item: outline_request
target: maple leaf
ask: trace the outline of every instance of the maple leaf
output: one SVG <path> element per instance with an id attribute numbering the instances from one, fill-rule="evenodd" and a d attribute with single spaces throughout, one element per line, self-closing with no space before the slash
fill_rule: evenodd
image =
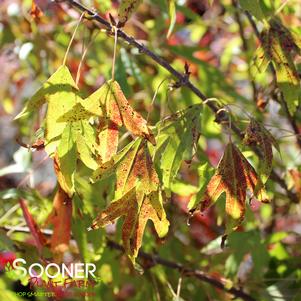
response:
<path id="1" fill-rule="evenodd" d="M 273 158 L 272 145 L 280 152 L 279 145 L 275 139 L 268 130 L 264 128 L 264 126 L 259 123 L 252 117 L 246 131 L 244 139 L 244 143 L 248 145 L 255 145 L 259 146 L 260 150 L 262 151 L 263 157 L 263 161 L 259 165 L 259 170 L 258 172 L 261 177 L 263 185 L 269 177 L 272 170 L 272 162 Z"/>
<path id="2" fill-rule="evenodd" d="M 46 225 L 51 224 L 53 225 L 53 232 L 50 243 L 51 249 L 54 254 L 56 261 L 61 261 L 63 253 L 68 249 L 71 236 L 71 231 L 72 209 L 72 201 L 70 198 L 60 186 L 58 186 L 58 189 L 55 195 L 53 203 L 53 209 L 46 221 Z"/>
<path id="3" fill-rule="evenodd" d="M 121 89 L 117 81 L 110 80 L 93 93 L 89 102 L 89 97 L 86 101 L 91 103 L 89 108 L 85 104 L 85 108 L 90 111 L 102 107 L 102 116 L 99 112 L 98 143 L 98 147 L 97 149 L 102 162 L 109 161 L 114 154 L 116 154 L 118 146 L 119 128 L 123 125 L 134 135 L 148 139 L 152 144 L 156 143 L 153 135 L 147 124 L 147 121 L 137 112 L 133 110 Z"/>
<path id="4" fill-rule="evenodd" d="M 200 119 L 202 107 L 199 105 L 193 105 L 182 111 L 175 113 L 158 125 L 158 134 L 157 138 L 158 144 L 156 148 L 156 158 L 160 158 L 160 162 L 159 166 L 162 171 L 162 181 L 167 193 L 170 189 L 171 183 L 176 176 L 183 160 L 191 160 L 200 134 Z"/>
<path id="5" fill-rule="evenodd" d="M 156 143 L 153 134 L 149 128 L 146 121 L 138 112 L 134 111 L 125 96 L 120 86 L 117 81 L 109 81 L 108 85 L 109 84 L 112 90 L 113 96 L 118 106 L 122 120 L 122 121 L 125 126 L 133 135 L 142 137 L 148 139 L 154 146 Z"/>
<path id="6" fill-rule="evenodd" d="M 60 138 L 70 118 L 73 119 L 66 113 L 69 111 L 79 102 L 83 101 L 78 94 L 78 89 L 74 81 L 70 72 L 66 66 L 62 64 L 56 71 L 31 98 L 26 104 L 24 108 L 15 118 L 16 119 L 23 117 L 32 112 L 38 111 L 44 103 L 47 103 L 47 109 L 45 121 L 45 149 L 49 156 L 53 156 L 56 149 L 60 143 Z"/>
<path id="7" fill-rule="evenodd" d="M 228 218 L 226 228 L 226 233 L 236 228 L 242 221 L 244 217 L 245 211 L 246 192 L 248 188 L 256 197 L 260 201 L 267 202 L 268 200 L 260 180 L 257 175 L 254 169 L 234 144 L 231 141 L 226 147 L 225 151 L 215 173 L 207 185 L 202 202 L 198 205 L 196 209 L 205 210 L 215 202 L 216 202 L 224 191 L 226 194 L 226 211 Z"/>
<path id="8" fill-rule="evenodd" d="M 126 150 L 112 158 L 112 161 L 107 162 L 96 171 L 94 175 L 94 179 L 99 179 L 111 170 L 114 169 L 116 176 L 116 184 L 115 199 L 108 208 L 99 214 L 92 224 L 91 229 L 105 226 L 121 216 L 125 216 L 122 233 L 125 249 L 130 258 L 134 261 L 142 242 L 143 233 L 148 219 L 152 220 L 159 237 L 163 237 L 167 232 L 169 223 L 166 218 L 162 203 L 162 197 L 159 185 L 159 180 L 151 159 L 145 140 L 137 139 Z"/>
<path id="9" fill-rule="evenodd" d="M 112 202 L 109 207 L 100 213 L 93 223 L 89 230 L 96 229 L 100 227 L 103 227 L 114 222 L 117 218 L 125 216 L 122 229 L 122 237 L 125 250 L 129 257 L 134 261 L 137 255 L 142 243 L 143 234 L 148 220 L 152 220 L 159 237 L 164 237 L 167 233 L 169 225 L 163 206 L 160 192 L 155 191 L 148 195 L 147 195 L 140 189 L 133 188 L 133 189 L 127 192 L 124 196 L 117 200 Z"/>

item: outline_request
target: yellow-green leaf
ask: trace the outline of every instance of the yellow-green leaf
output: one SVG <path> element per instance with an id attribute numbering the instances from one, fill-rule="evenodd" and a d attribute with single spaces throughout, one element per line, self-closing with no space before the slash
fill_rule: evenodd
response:
<path id="1" fill-rule="evenodd" d="M 153 192 L 147 196 L 138 186 L 138 190 L 135 188 L 129 191 L 121 198 L 111 203 L 108 208 L 101 212 L 93 222 L 91 229 L 96 229 L 112 223 L 117 219 L 124 216 L 124 220 L 122 228 L 122 238 L 125 250 L 129 257 L 134 263 L 142 243 L 143 236 L 147 221 L 150 220 L 152 221 L 159 237 L 164 237 L 168 231 L 169 225 L 162 203 L 161 193 L 158 191 Z"/>
<path id="2" fill-rule="evenodd" d="M 62 103 L 66 98 L 68 98 L 72 95 L 74 91 L 77 91 L 77 87 L 68 69 L 65 65 L 61 65 L 42 86 L 31 98 L 26 104 L 24 108 L 15 118 L 16 119 L 23 117 L 30 113 L 30 112 L 39 110 L 42 105 L 47 102 L 51 101 L 55 99 L 60 99 Z"/>
<path id="3" fill-rule="evenodd" d="M 265 17 L 260 5 L 260 0 L 239 0 L 239 2 L 241 6 L 244 10 L 248 11 L 255 17 L 259 20 L 263 20 Z"/>

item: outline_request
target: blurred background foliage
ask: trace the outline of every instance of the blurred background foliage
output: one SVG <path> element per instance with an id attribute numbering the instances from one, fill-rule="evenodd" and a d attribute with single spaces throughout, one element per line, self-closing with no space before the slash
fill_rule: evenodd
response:
<path id="1" fill-rule="evenodd" d="M 171 226 L 167 238 L 162 242 L 155 239 L 152 227 L 148 227 L 143 240 L 143 250 L 206 272 L 232 286 L 240 286 L 257 300 L 301 300 L 300 236 L 301 232 L 300 204 L 293 203 L 281 188 L 270 179 L 267 183 L 268 193 L 272 200 L 271 204 L 263 205 L 255 201 L 248 207 L 245 221 L 239 231 L 229 235 L 226 249 L 220 250 L 220 241 L 224 228 L 224 199 L 204 213 L 189 217 L 187 205 L 203 185 L 202 177 L 209 178 L 221 157 L 228 135 L 215 120 L 214 114 L 204 105 L 201 117 L 201 135 L 193 162 L 183 162 L 179 173 L 171 187 L 171 198 L 165 205 Z M 40 256 L 29 233 L 16 231 L 26 225 L 18 200 L 23 198 L 36 222 L 42 226 L 51 211 L 56 182 L 52 162 L 43 151 L 30 152 L 17 143 L 16 138 L 27 144 L 36 141 L 41 115 L 35 115 L 13 122 L 13 118 L 22 108 L 25 102 L 35 91 L 62 63 L 64 55 L 80 13 L 66 4 L 40 0 L 35 1 L 43 13 L 39 17 L 31 13 L 32 0 L 1 1 L 0 9 L 0 100 L 0 202 L 0 251 L 7 256 L 26 258 L 28 262 L 38 261 Z M 216 98 L 230 109 L 234 122 L 244 130 L 250 115 L 260 120 L 279 142 L 281 155 L 275 152 L 273 166 L 291 189 L 301 194 L 301 157 L 295 136 L 282 105 L 272 97 L 271 88 L 272 75 L 267 72 L 258 76 L 252 84 L 250 70 L 251 61 L 258 44 L 258 40 L 243 10 L 231 0 L 176 0 L 176 22 L 170 38 L 166 37 L 170 20 L 167 2 L 159 0 L 145 0 L 131 20 L 125 27 L 125 31 L 172 64 L 178 70 L 184 73 L 184 62 L 189 63 L 190 79 L 206 96 Z M 78 194 L 73 200 L 72 238 L 69 250 L 64 256 L 64 262 L 94 262 L 97 266 L 97 275 L 101 280 L 94 290 L 96 294 L 91 300 L 231 300 L 231 296 L 192 277 L 184 277 L 177 271 L 157 265 L 144 271 L 143 275 L 135 271 L 124 255 L 106 246 L 106 236 L 116 240 L 120 238 L 120 221 L 104 230 L 86 232 L 96 214 L 107 206 L 113 196 L 114 188 L 110 180 L 98 182 L 92 186 L 83 177 L 87 171 L 83 168 L 76 176 L 76 187 Z M 190 105 L 201 102 L 188 88 L 169 89 L 174 80 L 168 72 L 147 57 L 119 40 L 116 67 L 116 78 L 132 105 L 154 126 L 161 119 Z M 84 48 L 92 41 L 82 66 L 79 87 L 84 97 L 97 89 L 111 76 L 113 48 L 114 40 L 89 20 L 84 19 L 78 30 L 66 63 L 75 78 Z M 265 15 L 272 15 L 287 1 L 278 15 L 284 25 L 301 36 L 301 1 L 262 0 Z M 109 13 L 117 16 L 118 0 L 81 1 L 107 18 Z M 2 272 L 0 280 L 0 295 L 10 300 L 23 300 L 12 293 L 17 285 Z M 239 141 L 237 141 L 243 153 L 257 170 L 260 163 L 256 155 Z M 235 13 L 239 13 L 246 45 L 244 47 Z M 120 144 L 120 149 L 132 139 L 125 133 Z M 293 115 L 298 127 L 301 120 L 300 109 Z M 297 70 L 301 73 L 301 57 L 295 59 Z M 44 248 L 43 257 L 52 258 L 49 249 Z M 263 28 L 262 22 L 256 21 L 259 31 Z M 139 262 L 145 267 L 147 262 Z"/>

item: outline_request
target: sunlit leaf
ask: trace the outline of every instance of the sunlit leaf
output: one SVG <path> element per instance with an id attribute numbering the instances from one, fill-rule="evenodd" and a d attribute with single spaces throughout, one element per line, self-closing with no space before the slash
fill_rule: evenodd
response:
<path id="1" fill-rule="evenodd" d="M 142 239 L 146 223 L 148 219 L 152 219 L 157 232 L 160 237 L 164 236 L 167 232 L 169 223 L 168 222 L 163 208 L 161 192 L 159 188 L 159 180 L 155 170 L 146 144 L 144 140 L 137 139 L 127 151 L 121 159 L 117 162 L 116 166 L 109 166 L 105 171 L 113 168 L 116 172 L 116 184 L 115 201 L 104 211 L 97 217 L 92 226 L 92 229 L 105 226 L 121 216 L 125 216 L 123 227 L 123 240 L 126 251 L 132 260 L 134 260 L 142 243 Z"/>
<path id="2" fill-rule="evenodd" d="M 292 33 L 281 24 L 279 20 L 275 19 L 271 19 L 267 29 L 264 29 L 261 35 L 261 44 L 256 51 L 253 61 L 253 65 L 250 71 L 256 76 L 256 71 L 263 72 L 265 71 L 270 62 L 272 62 L 275 68 L 277 83 L 283 95 L 288 107 L 290 114 L 293 115 L 298 107 L 300 99 L 300 79 L 296 68 L 293 61 L 293 57 L 294 53 L 301 53 L 298 44 L 298 39 L 296 39 L 296 35 Z"/>
<path id="3" fill-rule="evenodd" d="M 99 227 L 103 227 L 114 222 L 117 218 L 125 216 L 122 231 L 122 237 L 125 249 L 130 258 L 134 261 L 142 244 L 143 233 L 144 233 L 146 224 L 148 220 L 152 220 L 159 237 L 164 237 L 167 233 L 169 225 L 162 203 L 162 200 L 160 196 L 160 192 L 155 191 L 148 195 L 145 194 L 139 187 L 137 192 L 135 188 L 134 188 L 128 192 L 122 198 L 111 203 L 111 204 L 107 209 L 100 213 L 91 226 L 92 229 L 96 229 Z"/>
<path id="4" fill-rule="evenodd" d="M 31 98 L 26 104 L 24 108 L 15 118 L 16 119 L 26 116 L 28 113 L 39 110 L 42 105 L 47 102 L 54 102 L 59 104 L 59 108 L 63 108 L 63 112 L 61 112 L 57 115 L 62 115 L 66 110 L 66 108 L 71 108 L 74 103 L 75 95 L 73 92 L 77 90 L 77 87 L 67 67 L 62 64 L 57 70 L 43 85 Z"/>
<path id="5" fill-rule="evenodd" d="M 257 199 L 263 202 L 267 202 L 268 200 L 264 190 L 263 191 L 262 184 L 259 185 L 260 181 L 254 169 L 244 157 L 239 150 L 233 143 L 229 143 L 226 148 L 223 156 L 214 175 L 208 184 L 202 201 L 197 208 L 203 211 L 216 202 L 222 193 L 226 193 L 226 212 L 228 216 L 226 233 L 230 232 L 238 226 L 243 220 L 245 212 L 246 192 L 248 188 L 255 195 Z"/>
<path id="6" fill-rule="evenodd" d="M 122 91 L 120 85 L 115 81 L 109 83 L 111 86 L 112 92 L 117 103 L 122 119 L 122 121 L 125 126 L 133 135 L 143 137 L 150 141 L 153 145 L 156 143 L 153 135 L 150 129 L 147 124 L 147 121 L 137 112 L 132 108 Z"/>
<path id="7" fill-rule="evenodd" d="M 77 137 L 74 135 L 74 131 L 72 125 L 73 124 L 68 124 L 65 128 L 63 133 L 61 139 L 60 143 L 57 149 L 57 155 L 55 159 L 56 163 L 55 164 L 55 168 L 57 175 L 58 180 L 63 190 L 71 197 L 74 192 L 74 175 L 76 167 L 77 155 L 76 150 L 76 146 L 75 142 Z"/>

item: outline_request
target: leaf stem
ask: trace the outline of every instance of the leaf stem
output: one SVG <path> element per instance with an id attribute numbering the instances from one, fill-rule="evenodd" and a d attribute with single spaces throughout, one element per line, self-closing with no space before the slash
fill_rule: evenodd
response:
<path id="1" fill-rule="evenodd" d="M 114 49 L 113 54 L 112 71 L 112 81 L 116 80 L 115 79 L 115 69 L 116 53 L 117 44 L 118 32 L 118 28 L 116 26 L 112 26 L 112 30 L 114 31 Z"/>
<path id="2" fill-rule="evenodd" d="M 78 87 L 79 80 L 80 80 L 82 64 L 90 47 L 94 41 L 97 36 L 99 32 L 90 40 L 90 41 L 84 50 L 78 67 L 76 77 L 76 84 Z"/>
<path id="3" fill-rule="evenodd" d="M 78 28 L 80 24 L 85 13 L 86 12 L 83 12 L 80 17 L 78 22 L 73 33 L 67 49 L 64 57 L 63 64 L 63 65 L 67 65 L 66 64 L 67 57 L 71 47 L 73 41 Z"/>

